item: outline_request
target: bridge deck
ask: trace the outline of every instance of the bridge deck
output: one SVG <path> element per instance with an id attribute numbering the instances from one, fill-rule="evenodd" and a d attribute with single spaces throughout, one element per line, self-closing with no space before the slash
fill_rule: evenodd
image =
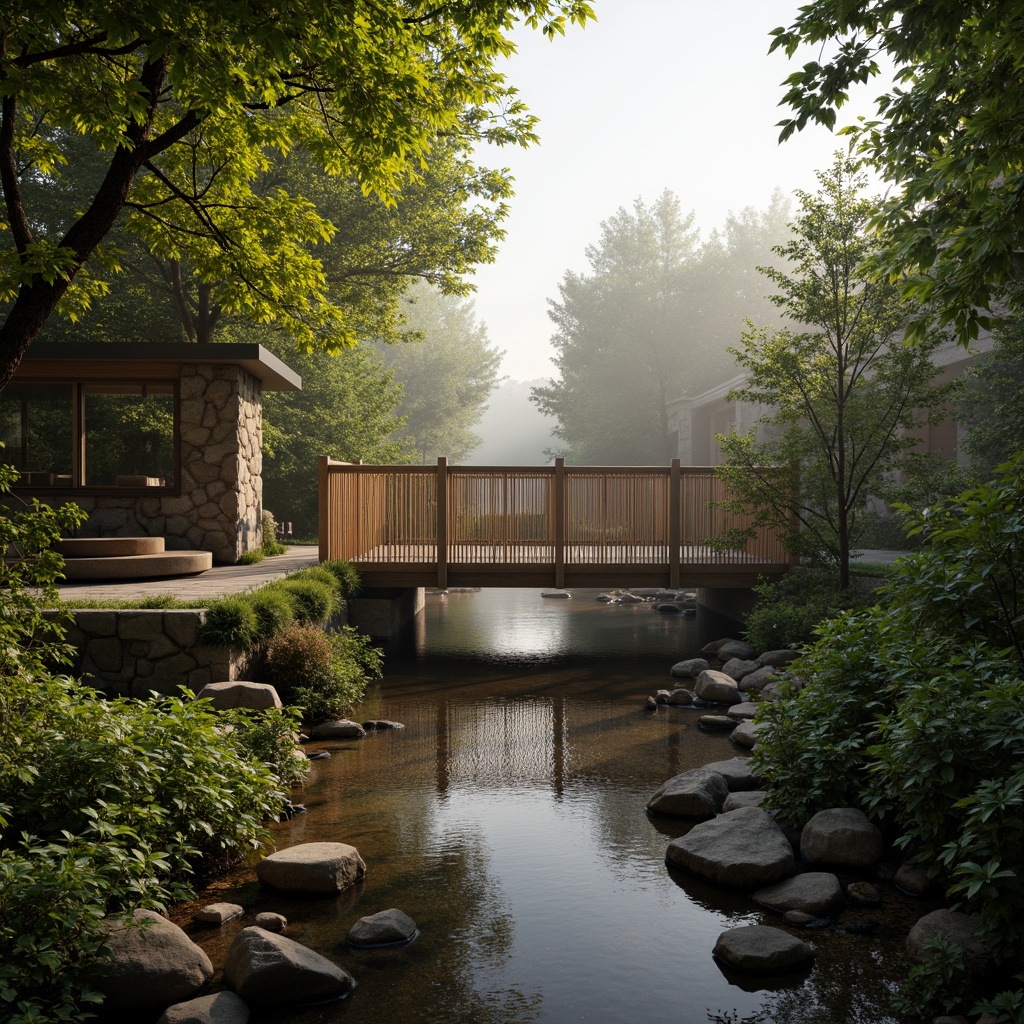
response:
<path id="1" fill-rule="evenodd" d="M 712 467 L 601 467 L 566 467 L 559 459 L 553 467 L 448 467 L 444 459 L 435 467 L 389 467 L 356 465 L 320 460 L 320 557 L 347 559 L 357 566 L 366 587 L 450 586 L 563 587 L 658 586 L 750 587 L 763 577 L 777 577 L 789 569 L 790 560 L 779 538 L 766 530 L 750 530 L 748 521 L 724 511 L 721 503 L 727 496 Z M 736 538 L 729 547 L 714 542 L 721 537 Z"/>

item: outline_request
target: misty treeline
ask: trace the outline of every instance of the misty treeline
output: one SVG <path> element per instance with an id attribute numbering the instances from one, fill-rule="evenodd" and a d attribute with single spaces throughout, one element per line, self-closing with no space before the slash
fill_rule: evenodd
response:
<path id="1" fill-rule="evenodd" d="M 664 464 L 677 454 L 677 443 L 666 416 L 667 400 L 694 395 L 738 375 L 738 367 L 728 347 L 737 345 L 746 318 L 760 324 L 778 323 L 778 312 L 767 296 L 770 289 L 757 267 L 778 265 L 780 258 L 771 250 L 789 238 L 789 204 L 778 189 L 764 211 L 747 207 L 702 239 L 692 213 L 684 214 L 678 197 L 666 189 L 652 204 L 638 198 L 630 209 L 621 207 L 601 225 L 600 240 L 586 249 L 589 273 L 566 272 L 548 312 L 557 330 L 552 339 L 559 378 L 533 389 L 533 401 L 557 422 L 558 453 L 572 463 L 622 465 Z"/>
<path id="2" fill-rule="evenodd" d="M 354 177 L 320 175 L 299 155 L 273 157 L 254 186 L 262 201 L 279 194 L 279 204 L 262 202 L 258 224 L 241 229 L 242 212 L 211 228 L 222 232 L 219 243 L 196 234 L 186 216 L 170 221 L 162 210 L 129 205 L 97 255 L 95 277 L 104 277 L 103 294 L 72 319 L 52 317 L 41 332 L 40 341 L 249 342 L 263 344 L 303 376 L 302 392 L 264 395 L 264 505 L 305 537 L 316 535 L 317 456 L 373 463 L 464 459 L 481 441 L 472 430 L 497 382 L 501 356 L 476 318 L 465 278 L 475 265 L 493 260 L 507 210 L 508 182 L 498 173 L 474 166 L 456 146 L 437 145 L 418 181 L 410 181 L 392 205 L 366 195 Z M 86 202 L 103 170 L 102 156 L 87 139 L 68 140 L 75 157 L 59 176 L 38 176 L 25 185 L 34 209 L 42 211 L 41 231 L 59 232 L 63 213 Z"/>

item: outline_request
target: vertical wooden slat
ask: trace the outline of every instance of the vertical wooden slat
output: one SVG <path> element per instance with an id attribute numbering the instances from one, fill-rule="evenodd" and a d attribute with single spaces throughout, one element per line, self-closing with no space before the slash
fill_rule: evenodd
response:
<path id="1" fill-rule="evenodd" d="M 447 588 L 448 543 L 448 482 L 447 457 L 438 457 L 437 464 L 437 484 L 436 503 L 437 511 L 436 534 L 436 547 L 438 588 L 443 590 Z"/>
<path id="2" fill-rule="evenodd" d="M 680 576 L 681 538 L 681 475 L 680 460 L 676 458 L 671 461 L 669 483 L 668 534 L 669 556 L 669 584 L 672 589 L 678 589 Z"/>
<path id="3" fill-rule="evenodd" d="M 553 534 L 554 548 L 554 584 L 556 588 L 563 588 L 565 583 L 565 489 L 566 483 L 564 458 L 556 458 L 555 463 L 554 488 L 554 530 Z"/>

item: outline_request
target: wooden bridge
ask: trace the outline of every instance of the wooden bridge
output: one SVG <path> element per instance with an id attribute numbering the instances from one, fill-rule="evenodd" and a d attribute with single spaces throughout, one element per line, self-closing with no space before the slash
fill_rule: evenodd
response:
<path id="1" fill-rule="evenodd" d="M 376 466 L 319 460 L 319 548 L 321 560 L 345 559 L 357 566 L 365 587 L 470 586 L 497 587 L 750 587 L 763 577 L 779 577 L 791 564 L 780 537 L 762 529 L 740 548 L 721 549 L 713 540 L 748 524 L 714 504 L 727 495 L 713 467 L 681 467 L 677 459 L 668 467 L 567 467 L 561 459 L 546 467 L 450 467 L 442 457 L 436 466 Z"/>

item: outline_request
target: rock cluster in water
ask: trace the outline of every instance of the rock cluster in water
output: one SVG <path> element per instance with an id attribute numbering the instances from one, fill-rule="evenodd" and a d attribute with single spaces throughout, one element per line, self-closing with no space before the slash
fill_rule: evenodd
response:
<path id="1" fill-rule="evenodd" d="M 904 892 L 920 895 L 931 888 L 928 873 L 918 865 L 906 864 L 894 870 L 881 863 L 886 849 L 881 831 L 858 808 L 840 807 L 821 810 L 799 830 L 764 806 L 769 797 L 744 755 L 689 770 L 666 781 L 647 801 L 648 814 L 686 818 L 697 822 L 683 835 L 671 841 L 666 852 L 666 863 L 718 884 L 751 891 L 752 902 L 779 915 L 782 927 L 753 925 L 730 929 L 719 936 L 712 954 L 726 968 L 741 972 L 775 972 L 806 967 L 814 958 L 813 944 L 790 933 L 794 929 L 811 931 L 830 926 L 849 933 L 869 933 L 878 923 L 869 919 L 846 919 L 845 908 L 871 909 L 884 900 L 877 886 L 860 878 L 843 885 L 831 868 L 845 875 L 872 870 L 878 878 L 887 877 Z M 688 684 L 660 691 L 647 699 L 647 708 L 686 707 L 709 711 L 697 721 L 700 728 L 731 730 L 731 740 L 746 752 L 757 743 L 759 703 L 785 699 L 805 684 L 790 668 L 799 655 L 790 649 L 760 653 L 741 641 L 726 639 L 705 646 L 699 656 L 673 664 L 670 675 Z M 962 948 L 970 961 L 980 966 L 991 962 L 991 954 L 975 933 L 976 922 L 964 913 L 941 909 L 919 919 L 906 942 L 908 960 L 919 964 L 933 954 L 929 940 L 941 933 Z"/>

